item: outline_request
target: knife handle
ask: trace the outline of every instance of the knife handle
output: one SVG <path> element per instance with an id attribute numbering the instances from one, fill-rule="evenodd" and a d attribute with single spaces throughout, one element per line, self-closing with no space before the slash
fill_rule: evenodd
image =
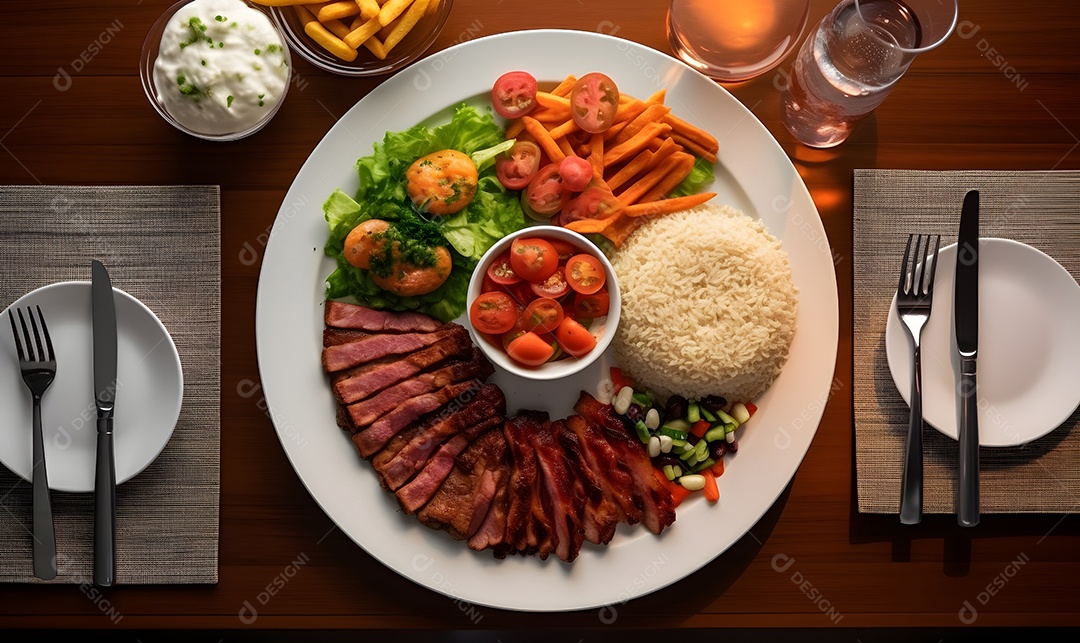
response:
<path id="1" fill-rule="evenodd" d="M 96 585 L 104 587 L 113 586 L 115 579 L 115 543 L 116 539 L 115 498 L 115 467 L 113 441 L 112 420 L 111 416 L 97 418 L 97 448 L 95 480 L 95 508 L 94 581 Z"/>
<path id="2" fill-rule="evenodd" d="M 980 502 L 979 493 L 979 437 L 976 376 L 974 366 L 965 364 L 966 360 L 962 360 L 960 389 L 959 461 L 958 522 L 959 526 L 974 527 L 979 523 Z"/>
<path id="3" fill-rule="evenodd" d="M 910 413 L 908 433 L 902 475 L 900 519 L 902 524 L 918 524 L 923 516 L 923 458 L 922 427 L 923 423 L 922 398 L 921 350 L 917 341 L 913 352 L 912 383 L 910 396 Z"/>

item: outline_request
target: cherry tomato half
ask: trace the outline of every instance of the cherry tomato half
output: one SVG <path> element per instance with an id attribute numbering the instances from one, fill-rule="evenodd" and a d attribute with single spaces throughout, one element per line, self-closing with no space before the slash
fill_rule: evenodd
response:
<path id="1" fill-rule="evenodd" d="M 524 189 L 535 175 L 539 167 L 541 151 L 538 145 L 530 141 L 518 140 L 508 151 L 500 155 L 495 162 L 496 175 L 501 184 L 509 190 L 519 190 Z"/>
<path id="2" fill-rule="evenodd" d="M 542 282 L 529 284 L 538 297 L 544 297 L 554 299 L 558 299 L 570 292 L 570 286 L 566 279 L 564 270 L 556 270 L 550 277 Z"/>
<path id="3" fill-rule="evenodd" d="M 529 303 L 522 315 L 522 326 L 525 331 L 548 332 L 553 332 L 563 320 L 565 316 L 562 306 L 552 298 L 539 298 Z"/>
<path id="4" fill-rule="evenodd" d="M 510 251 L 507 250 L 494 259 L 488 267 L 486 273 L 489 278 L 496 283 L 502 285 L 508 285 L 516 283 L 520 281 L 521 277 L 516 274 L 511 263 Z"/>
<path id="5" fill-rule="evenodd" d="M 580 192 L 584 190 L 594 178 L 592 164 L 587 160 L 577 156 L 567 156 L 559 164 L 559 173 L 561 177 L 563 186 L 572 192 Z"/>
<path id="6" fill-rule="evenodd" d="M 549 217 L 560 211 L 569 198 L 570 193 L 563 184 L 559 171 L 559 163 L 549 163 L 540 169 L 531 180 L 525 190 L 525 199 L 533 211 L 538 214 Z"/>
<path id="7" fill-rule="evenodd" d="M 567 262 L 565 268 L 566 278 L 569 284 L 576 292 L 588 295 L 595 293 L 603 287 L 606 281 L 606 276 L 603 265 L 596 257 L 586 254 L 580 254 L 572 257 Z"/>
<path id="8" fill-rule="evenodd" d="M 480 332 L 492 334 L 502 334 L 512 329 L 518 318 L 517 307 L 515 302 L 507 293 L 495 291 L 480 294 L 473 302 L 470 308 L 470 323 Z"/>
<path id="9" fill-rule="evenodd" d="M 555 352 L 554 346 L 544 340 L 534 332 L 526 332 L 511 340 L 507 346 L 507 354 L 515 361 L 527 366 L 539 366 L 547 362 Z"/>
<path id="10" fill-rule="evenodd" d="M 559 256 L 560 264 L 564 264 L 572 256 L 581 253 L 581 249 L 571 242 L 561 239 L 554 239 L 548 239 L 555 249 Z"/>
<path id="11" fill-rule="evenodd" d="M 573 301 L 573 316 L 577 319 L 594 319 L 608 314 L 610 307 L 610 296 L 606 288 L 603 288 L 592 294 L 586 295 L 576 292 Z"/>
<path id="12" fill-rule="evenodd" d="M 597 184 L 590 184 L 582 192 L 568 201 L 563 207 L 559 217 L 559 223 L 564 226 L 573 221 L 584 219 L 604 219 L 615 213 L 621 206 L 611 191 Z"/>
<path id="13" fill-rule="evenodd" d="M 494 83 L 491 94 L 492 104 L 497 113 L 507 119 L 517 118 L 527 114 L 537 107 L 537 80 L 530 74 L 523 71 L 513 71 L 502 74 Z"/>
<path id="14" fill-rule="evenodd" d="M 613 80 L 602 73 L 594 72 L 583 75 L 574 85 L 571 92 L 571 114 L 574 121 L 582 130 L 591 133 L 598 133 L 607 130 L 614 122 L 620 98 L 619 91 Z"/>
<path id="15" fill-rule="evenodd" d="M 555 333 L 559 346 L 567 353 L 575 357 L 581 357 L 592 351 L 596 346 L 596 339 L 584 326 L 570 317 L 566 317 L 562 320 Z"/>
<path id="16" fill-rule="evenodd" d="M 533 283 L 543 282 L 559 268 L 558 255 L 551 243 L 544 239 L 537 237 L 520 237 L 512 240 L 510 252 L 510 261 L 512 269 L 519 277 Z"/>

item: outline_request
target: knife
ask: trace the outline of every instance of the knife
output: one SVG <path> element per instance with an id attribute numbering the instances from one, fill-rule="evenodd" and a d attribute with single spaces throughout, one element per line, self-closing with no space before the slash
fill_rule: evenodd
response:
<path id="1" fill-rule="evenodd" d="M 92 264 L 93 367 L 97 414 L 97 447 L 95 481 L 94 558 L 94 583 L 99 586 L 112 586 L 115 579 L 115 468 L 113 442 L 113 416 L 117 374 L 117 328 L 114 296 L 110 278 L 103 264 L 95 259 Z"/>
<path id="2" fill-rule="evenodd" d="M 954 319 L 956 344 L 960 360 L 960 384 L 958 389 L 960 418 L 959 427 L 959 482 L 957 503 L 958 521 L 960 526 L 973 527 L 979 523 L 979 442 L 976 369 L 977 362 L 979 297 L 978 288 L 979 238 L 979 191 L 972 190 L 966 194 L 963 205 L 959 230 L 954 288 Z"/>

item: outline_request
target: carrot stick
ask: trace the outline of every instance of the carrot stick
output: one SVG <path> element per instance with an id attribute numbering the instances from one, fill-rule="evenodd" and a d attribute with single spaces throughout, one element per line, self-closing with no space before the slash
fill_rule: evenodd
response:
<path id="1" fill-rule="evenodd" d="M 678 155 L 671 155 L 642 176 L 625 190 L 617 199 L 624 207 L 638 202 L 669 174 L 683 163 L 682 157 Z M 692 168 L 693 157 L 685 153 L 681 156 L 689 157 Z"/>
<path id="2" fill-rule="evenodd" d="M 663 121 L 671 125 L 675 134 L 695 142 L 700 147 L 714 153 L 719 149 L 718 141 L 710 134 L 706 131 L 668 112 L 663 118 Z"/>
<path id="3" fill-rule="evenodd" d="M 569 141 L 566 137 L 561 137 L 555 140 L 561 152 L 566 156 L 577 156 L 577 154 L 572 147 Z"/>
<path id="4" fill-rule="evenodd" d="M 549 130 L 551 137 L 557 140 L 574 132 L 578 131 L 579 127 L 573 119 L 569 119 L 561 124 Z"/>
<path id="5" fill-rule="evenodd" d="M 630 138 L 607 151 L 604 160 L 605 167 L 613 165 L 640 152 L 652 138 L 665 134 L 670 130 L 670 126 L 662 123 L 653 122 L 648 124 Z"/>
<path id="6" fill-rule="evenodd" d="M 568 96 L 577 80 L 575 76 L 571 74 L 566 77 L 563 81 L 550 92 L 552 95 L 562 97 Z"/>
<path id="7" fill-rule="evenodd" d="M 614 141 L 617 145 L 624 142 L 640 131 L 649 124 L 662 121 L 663 116 L 670 111 L 669 107 L 662 105 L 650 105 L 639 115 L 634 120 L 627 124 L 625 128 L 615 136 Z"/>
<path id="8" fill-rule="evenodd" d="M 641 196 L 640 202 L 656 201 L 663 198 L 676 188 L 692 170 L 695 162 L 694 156 L 684 153 L 670 156 L 668 160 L 675 159 L 675 164 L 662 179 Z"/>
<path id="9" fill-rule="evenodd" d="M 646 170 L 651 169 L 673 154 L 682 151 L 680 146 L 670 138 L 664 138 L 653 152 L 653 157 L 649 165 Z"/>
<path id="10" fill-rule="evenodd" d="M 635 99 L 632 103 L 620 104 L 617 109 L 615 118 L 613 124 L 625 123 L 631 121 L 642 113 L 648 106 L 645 102 Z M 614 137 L 615 133 L 611 135 Z"/>
<path id="11" fill-rule="evenodd" d="M 523 116 L 522 121 L 524 122 L 525 130 L 535 138 L 537 143 L 552 162 L 559 162 L 565 158 L 565 155 L 543 124 L 529 116 Z"/>
<path id="12" fill-rule="evenodd" d="M 638 219 L 644 217 L 672 213 L 699 205 L 715 197 L 716 193 L 710 192 L 640 203 L 625 207 L 622 211 L 623 216 L 633 219 Z"/>
<path id="13" fill-rule="evenodd" d="M 711 470 L 712 469 L 707 469 L 702 472 L 705 479 L 704 494 L 707 501 L 715 503 L 720 499 L 720 493 L 717 485 L 715 476 Z"/>
<path id="14" fill-rule="evenodd" d="M 593 168 L 594 178 L 603 180 L 603 174 L 604 168 L 603 164 L 604 144 L 602 133 L 595 133 L 591 135 L 589 154 L 588 158 Z"/>
<path id="15" fill-rule="evenodd" d="M 716 154 L 702 147 L 695 141 L 678 134 L 673 134 L 672 139 L 677 143 L 683 146 L 695 155 L 705 159 L 711 163 L 715 163 L 716 159 Z"/>
<path id="16" fill-rule="evenodd" d="M 524 129 L 524 124 L 520 118 L 510 120 L 507 124 L 505 135 L 506 139 L 517 138 Z"/>
<path id="17" fill-rule="evenodd" d="M 532 111 L 529 116 L 537 120 L 547 123 L 562 123 L 571 118 L 570 109 L 561 107 L 549 108 L 541 107 Z"/>
<path id="18" fill-rule="evenodd" d="M 627 163 L 608 179 L 608 185 L 614 190 L 619 188 L 639 173 L 647 170 L 655 153 L 648 150 L 643 150 Z"/>
<path id="19" fill-rule="evenodd" d="M 714 464 L 709 469 L 715 477 L 720 477 L 724 472 L 724 460 L 720 459 Z"/>
<path id="20" fill-rule="evenodd" d="M 564 96 L 558 96 L 548 92 L 540 92 L 538 91 L 536 95 L 538 106 L 549 108 L 560 108 L 570 110 L 570 100 Z"/>

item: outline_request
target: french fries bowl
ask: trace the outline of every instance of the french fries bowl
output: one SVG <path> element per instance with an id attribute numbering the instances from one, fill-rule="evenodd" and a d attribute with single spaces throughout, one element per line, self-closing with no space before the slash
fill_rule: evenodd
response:
<path id="1" fill-rule="evenodd" d="M 419 59 L 428 49 L 441 31 L 452 8 L 453 0 L 337 0 L 319 3 L 296 0 L 250 0 L 255 4 L 267 5 L 273 19 L 293 50 L 314 66 L 338 75 L 362 77 L 390 74 Z"/>

